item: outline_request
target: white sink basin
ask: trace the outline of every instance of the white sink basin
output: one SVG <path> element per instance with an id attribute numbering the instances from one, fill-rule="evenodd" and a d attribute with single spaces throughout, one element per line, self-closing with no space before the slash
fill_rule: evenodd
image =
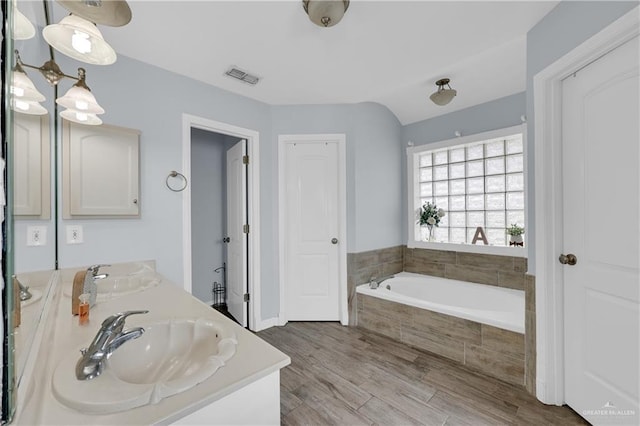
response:
<path id="1" fill-rule="evenodd" d="M 75 376 L 75 365 L 80 357 L 79 350 L 74 351 L 64 358 L 57 367 L 53 379 L 53 392 L 58 400 L 69 407 L 86 413 L 105 414 L 126 410 L 144 405 L 159 403 L 162 399 L 187 390 L 209 378 L 235 354 L 237 343 L 234 332 L 221 323 L 214 320 L 202 319 L 176 319 L 144 325 L 145 332 L 140 338 L 127 342 L 115 351 L 105 363 L 105 369 L 101 375 L 92 380 L 78 381 Z"/>
<path id="2" fill-rule="evenodd" d="M 100 269 L 100 273 L 107 273 L 109 276 L 103 279 L 97 280 L 97 294 L 96 301 L 100 302 L 123 296 L 147 289 L 158 285 L 161 281 L 161 276 L 155 272 L 152 268 L 144 264 L 137 264 L 136 267 L 125 269 L 121 267 L 104 267 Z M 71 298 L 72 290 L 72 285 L 67 285 L 64 289 L 64 295 Z"/>

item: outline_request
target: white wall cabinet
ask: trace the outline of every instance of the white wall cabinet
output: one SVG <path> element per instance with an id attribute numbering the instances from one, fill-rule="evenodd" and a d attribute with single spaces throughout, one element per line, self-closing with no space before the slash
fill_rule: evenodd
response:
<path id="1" fill-rule="evenodd" d="M 62 154 L 63 184 L 63 219 L 119 217 L 140 217 L 139 172 L 139 131 L 110 125 L 88 126 L 63 120 L 63 150 Z"/>
<path id="2" fill-rule="evenodd" d="M 31 115 L 15 113 L 13 132 L 14 132 L 13 157 L 14 161 L 13 178 L 14 214 L 16 218 L 31 219 L 41 219 L 46 220 L 50 219 L 50 202 L 51 196 L 49 115 Z"/>

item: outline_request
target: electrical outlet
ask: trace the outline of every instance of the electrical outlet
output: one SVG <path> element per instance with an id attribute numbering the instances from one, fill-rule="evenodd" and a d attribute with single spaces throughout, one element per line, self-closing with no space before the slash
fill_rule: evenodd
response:
<path id="1" fill-rule="evenodd" d="M 67 225 L 66 228 L 67 244 L 79 244 L 83 243 L 83 227 L 80 225 Z"/>
<path id="2" fill-rule="evenodd" d="M 44 226 L 27 226 L 27 246 L 42 246 L 46 245 L 47 233 L 47 228 Z"/>

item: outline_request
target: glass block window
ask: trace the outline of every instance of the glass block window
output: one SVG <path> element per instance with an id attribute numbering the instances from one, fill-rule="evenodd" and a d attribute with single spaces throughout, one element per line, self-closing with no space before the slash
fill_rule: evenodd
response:
<path id="1" fill-rule="evenodd" d="M 482 227 L 490 245 L 497 246 L 509 246 L 509 237 L 506 233 L 506 228 L 513 224 L 524 226 L 525 211 L 524 158 L 523 136 L 521 132 L 502 137 L 432 150 L 414 151 L 414 163 L 415 199 L 414 212 L 427 202 L 434 203 L 446 212 L 434 234 L 435 242 L 471 244 L 477 227 Z M 423 229 L 414 222 L 416 239 L 424 241 L 428 240 L 428 229 Z"/>

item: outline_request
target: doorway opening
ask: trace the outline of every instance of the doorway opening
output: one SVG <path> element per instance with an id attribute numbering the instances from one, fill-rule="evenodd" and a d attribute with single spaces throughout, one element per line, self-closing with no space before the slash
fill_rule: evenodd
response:
<path id="1" fill-rule="evenodd" d="M 230 316 L 243 326 L 257 331 L 260 323 L 259 248 L 259 226 L 258 133 L 252 130 L 185 114 L 183 118 L 183 172 L 189 183 L 183 194 L 183 245 L 184 289 L 197 298 Z M 221 300 L 221 288 L 224 296 Z"/>

